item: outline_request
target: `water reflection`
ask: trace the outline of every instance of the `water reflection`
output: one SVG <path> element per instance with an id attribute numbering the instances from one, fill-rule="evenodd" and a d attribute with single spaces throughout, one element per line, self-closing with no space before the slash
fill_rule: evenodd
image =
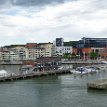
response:
<path id="1" fill-rule="evenodd" d="M 107 95 L 107 90 L 99 90 L 91 89 L 87 89 L 87 91 L 88 93 L 96 95 L 96 94 Z"/>

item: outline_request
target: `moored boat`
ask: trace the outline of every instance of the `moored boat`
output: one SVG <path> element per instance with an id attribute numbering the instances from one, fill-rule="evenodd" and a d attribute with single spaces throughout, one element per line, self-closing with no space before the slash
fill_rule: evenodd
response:
<path id="1" fill-rule="evenodd" d="M 99 72 L 98 71 L 96 67 L 89 66 L 85 66 L 83 67 L 78 67 L 75 69 L 71 70 L 71 73 L 76 74 L 86 74 Z"/>
<path id="2" fill-rule="evenodd" d="M 103 71 L 107 70 L 107 65 L 101 65 L 97 67 L 99 68 L 98 69 Z"/>
<path id="3" fill-rule="evenodd" d="M 86 68 L 82 67 L 78 67 L 75 69 L 70 71 L 71 73 L 76 74 L 87 74 L 88 72 Z"/>

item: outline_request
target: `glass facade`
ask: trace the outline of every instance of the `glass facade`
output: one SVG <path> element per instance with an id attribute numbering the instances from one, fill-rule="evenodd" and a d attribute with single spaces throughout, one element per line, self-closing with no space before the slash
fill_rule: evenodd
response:
<path id="1" fill-rule="evenodd" d="M 58 47 L 63 46 L 64 43 L 63 38 L 56 38 L 56 46 Z"/>
<path id="2" fill-rule="evenodd" d="M 83 37 L 82 39 L 77 42 L 74 46 L 74 48 L 83 48 L 96 47 L 100 48 L 103 47 L 107 47 L 107 38 L 87 38 Z"/>

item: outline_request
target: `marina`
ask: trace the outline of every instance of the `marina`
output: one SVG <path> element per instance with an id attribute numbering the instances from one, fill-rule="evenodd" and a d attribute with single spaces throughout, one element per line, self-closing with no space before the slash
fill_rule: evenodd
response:
<path id="1" fill-rule="evenodd" d="M 95 74 L 99 72 L 102 72 L 107 70 L 107 65 L 105 64 L 106 65 L 102 64 L 99 64 L 97 65 L 84 66 L 76 67 L 74 70 L 73 66 L 69 65 L 69 66 L 62 65 L 62 66 L 57 67 L 57 69 L 52 68 L 48 68 L 51 70 L 44 70 L 42 66 L 42 68 L 38 67 L 34 67 L 30 65 L 26 65 L 20 66 L 22 67 L 18 70 L 21 70 L 17 73 L 18 72 L 8 72 L 4 69 L 0 71 L 1 72 L 0 77 L 0 81 L 10 81 L 22 79 L 31 78 L 45 76 L 52 75 L 63 74 L 67 74 L 67 73 L 75 75 L 82 75 Z M 13 68 L 15 66 L 14 64 Z"/>
<path id="2" fill-rule="evenodd" d="M 74 74 L 78 74 L 83 75 L 91 73 L 97 73 L 98 71 L 98 69 L 94 66 L 95 67 L 91 66 L 85 66 L 81 67 L 78 67 L 75 69 L 69 71 Z"/>

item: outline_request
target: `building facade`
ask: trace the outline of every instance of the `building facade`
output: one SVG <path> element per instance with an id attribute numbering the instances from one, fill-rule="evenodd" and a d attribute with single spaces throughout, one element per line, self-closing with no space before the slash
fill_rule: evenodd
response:
<path id="1" fill-rule="evenodd" d="M 35 45 L 30 45 L 30 47 L 28 47 L 28 51 L 30 51 L 28 53 L 30 54 L 28 55 L 30 60 L 34 60 L 41 57 L 51 57 L 52 55 L 52 50 L 53 44 L 51 43 L 40 43 L 38 44 L 34 46 Z"/>
<path id="2" fill-rule="evenodd" d="M 65 46 L 64 45 L 64 39 L 62 38 L 56 38 L 54 46 L 55 45 L 57 47 Z"/>
<path id="3" fill-rule="evenodd" d="M 49 43 L 51 42 L 47 43 L 40 43 L 37 45 L 41 48 L 43 48 L 43 57 L 51 57 L 52 55 L 52 51 L 53 43 Z"/>
<path id="4" fill-rule="evenodd" d="M 90 58 L 90 53 L 95 52 L 96 54 L 97 52 L 100 57 L 101 53 L 101 50 L 105 50 L 103 49 L 107 47 L 107 38 L 88 38 L 84 37 L 76 43 L 73 47 L 73 53 L 74 53 L 81 56 L 82 57 L 86 56 L 84 57 L 89 58 Z"/>
<path id="5" fill-rule="evenodd" d="M 17 46 L 13 45 L 15 46 L 10 47 L 10 51 L 12 51 L 18 55 L 19 55 L 19 60 L 27 60 L 28 58 L 28 48 L 25 47 L 25 45 L 15 45 Z"/>
<path id="6" fill-rule="evenodd" d="M 36 47 L 34 48 L 29 48 L 28 51 L 28 59 L 31 60 L 36 60 L 38 58 L 43 57 L 44 53 L 43 54 L 44 50 L 43 48 Z"/>
<path id="7" fill-rule="evenodd" d="M 54 40 L 53 51 L 53 56 L 62 56 L 66 53 L 71 54 L 72 52 L 72 46 L 64 46 L 64 39 L 62 38 L 56 38 L 55 42 Z"/>
<path id="8" fill-rule="evenodd" d="M 16 53 L 5 48 L 1 48 L 0 51 L 0 60 L 8 61 L 9 60 L 19 60 L 20 59 L 18 54 L 16 54 Z"/>

